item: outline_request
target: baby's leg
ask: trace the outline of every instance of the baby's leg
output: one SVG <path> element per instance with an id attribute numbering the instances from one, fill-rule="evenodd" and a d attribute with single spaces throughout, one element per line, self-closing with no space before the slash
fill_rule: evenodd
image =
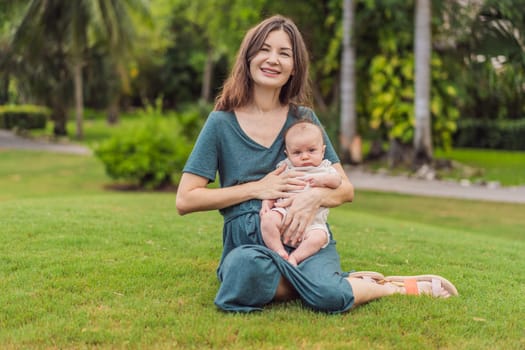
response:
<path id="1" fill-rule="evenodd" d="M 328 236 L 327 232 L 321 229 L 312 229 L 305 234 L 305 238 L 300 244 L 290 255 L 288 260 L 292 265 L 296 266 L 302 261 L 318 252 L 321 248 L 327 245 L 328 241 Z"/>
<path id="2" fill-rule="evenodd" d="M 281 239 L 281 234 L 279 228 L 281 224 L 282 220 L 282 216 L 279 212 L 271 210 L 261 216 L 261 232 L 263 240 L 266 246 L 274 251 L 280 255 L 283 259 L 288 259 L 288 254 L 284 248 Z"/>

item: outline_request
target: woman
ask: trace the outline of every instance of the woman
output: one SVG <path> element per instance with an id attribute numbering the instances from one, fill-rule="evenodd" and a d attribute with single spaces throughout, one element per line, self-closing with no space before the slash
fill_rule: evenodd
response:
<path id="1" fill-rule="evenodd" d="M 275 170 L 275 165 L 285 157 L 282 132 L 298 118 L 309 118 L 320 123 L 310 108 L 303 107 L 309 105 L 308 56 L 304 42 L 294 23 L 283 16 L 272 16 L 248 31 L 241 45 L 231 74 L 216 101 L 215 109 L 208 118 L 184 169 L 178 190 L 176 204 L 178 212 L 182 215 L 193 212 L 218 209 L 224 217 L 223 240 L 223 251 L 217 273 L 221 284 L 215 300 L 216 305 L 224 310 L 242 312 L 258 310 L 273 300 L 287 300 L 299 297 L 308 306 L 316 310 L 337 313 L 378 298 L 396 293 L 427 293 L 445 297 L 458 294 L 451 283 L 438 276 L 417 276 L 405 285 L 404 278 L 385 279 L 380 273 L 343 274 L 333 238 L 328 246 L 296 267 L 289 264 L 276 253 L 265 247 L 261 238 L 259 213 L 263 199 L 287 198 L 279 205 L 290 208 L 281 228 L 283 240 L 293 246 L 302 239 L 305 229 L 311 222 L 319 207 L 334 207 L 353 200 L 354 191 L 328 138 L 324 135 L 326 146 L 325 157 L 333 163 L 343 180 L 337 189 L 317 188 L 293 195 L 291 191 L 304 188 L 305 183 L 297 178 L 300 174 L 292 172 L 283 173 L 284 167 Z M 208 182 L 213 182 L 218 171 L 221 188 L 207 188 Z"/>

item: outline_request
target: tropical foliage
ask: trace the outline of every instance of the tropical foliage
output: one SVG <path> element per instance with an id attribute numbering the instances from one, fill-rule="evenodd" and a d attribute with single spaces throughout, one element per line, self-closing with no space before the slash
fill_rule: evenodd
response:
<path id="1" fill-rule="evenodd" d="M 52 117 L 55 122 L 55 134 L 65 134 L 65 124 L 67 117 L 67 108 L 75 102 L 77 125 L 77 137 L 82 139 L 83 95 L 84 86 L 83 71 L 91 49 L 102 45 L 105 49 L 105 56 L 113 60 L 116 69 L 119 60 L 130 48 L 133 35 L 133 27 L 130 16 L 129 9 L 141 9 L 141 0 L 111 1 L 90 1 L 86 0 L 70 1 L 53 0 L 45 1 L 33 0 L 27 2 L 26 10 L 12 38 L 10 64 L 23 78 L 28 95 L 49 105 L 53 111 Z"/>
<path id="2" fill-rule="evenodd" d="M 0 102 L 42 104 L 51 108 L 56 134 L 63 134 L 70 109 L 75 105 L 80 131 L 82 106 L 108 111 L 109 120 L 117 122 L 120 108 L 141 108 L 161 97 L 165 109 L 181 109 L 200 100 L 210 102 L 218 91 L 233 61 L 236 50 L 245 31 L 262 18 L 278 12 L 292 18 L 303 33 L 311 55 L 311 75 L 315 108 L 335 141 L 341 129 L 339 118 L 343 0 L 291 0 L 286 2 L 234 0 L 192 1 L 175 0 L 84 1 L 67 2 L 55 0 L 45 1 L 16 0 L 0 3 Z M 447 0 L 432 3 L 431 117 L 433 147 L 449 149 L 457 138 L 458 121 L 467 118 L 490 128 L 494 120 L 523 120 L 525 112 L 524 10 L 525 1 L 493 0 L 470 2 Z M 414 1 L 387 1 L 355 0 L 352 34 L 355 46 L 355 60 L 357 132 L 367 138 L 411 144 L 414 134 Z"/>

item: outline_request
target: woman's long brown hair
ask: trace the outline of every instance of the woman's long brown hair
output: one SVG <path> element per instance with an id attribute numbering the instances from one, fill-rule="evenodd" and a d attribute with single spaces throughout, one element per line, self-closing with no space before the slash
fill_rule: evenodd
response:
<path id="1" fill-rule="evenodd" d="M 307 49 L 301 34 L 294 23 L 289 19 L 280 15 L 275 15 L 263 21 L 253 28 L 248 31 L 244 38 L 237 54 L 236 60 L 230 75 L 224 84 L 221 93 L 216 97 L 215 110 L 228 111 L 232 111 L 236 108 L 242 107 L 248 104 L 252 100 L 253 88 L 253 80 L 251 79 L 249 66 L 251 60 L 261 48 L 270 32 L 277 30 L 282 30 L 286 32 L 290 39 L 292 46 L 294 62 L 294 74 L 290 77 L 288 81 L 281 89 L 279 98 L 282 105 L 292 104 L 296 106 L 298 105 L 311 106 L 311 97 L 310 82 L 308 72 L 309 58 Z"/>

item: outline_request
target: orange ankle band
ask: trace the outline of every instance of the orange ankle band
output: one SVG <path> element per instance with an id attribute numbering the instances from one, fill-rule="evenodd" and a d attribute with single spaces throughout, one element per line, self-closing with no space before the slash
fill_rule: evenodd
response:
<path id="1" fill-rule="evenodd" d="M 419 295 L 419 291 L 417 286 L 417 282 L 416 279 L 408 279 L 404 281 L 404 285 L 406 292 L 407 295 Z"/>

